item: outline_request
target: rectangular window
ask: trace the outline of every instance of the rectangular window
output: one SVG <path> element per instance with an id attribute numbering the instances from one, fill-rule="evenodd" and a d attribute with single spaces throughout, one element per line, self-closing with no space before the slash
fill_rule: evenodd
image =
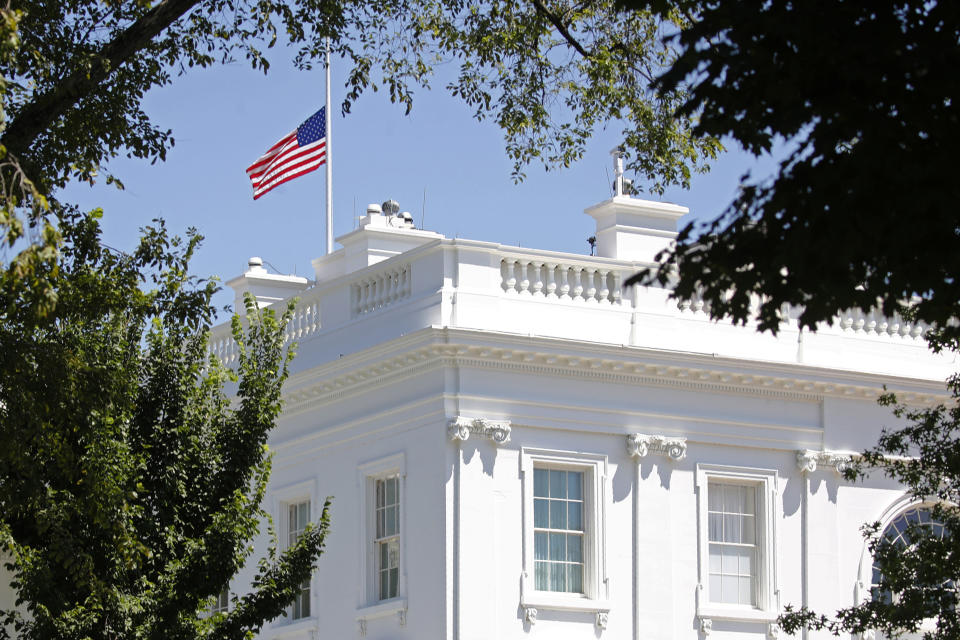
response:
<path id="1" fill-rule="evenodd" d="M 310 521 L 310 500 L 288 504 L 288 547 L 294 545 Z M 310 617 L 310 578 L 302 584 L 302 590 L 297 596 L 289 610 L 290 617 L 295 620 Z"/>
<path id="2" fill-rule="evenodd" d="M 399 583 L 400 529 L 400 503 L 399 480 L 397 476 L 377 479 L 375 483 L 375 515 L 376 527 L 374 543 L 376 551 L 377 565 L 377 588 L 378 600 L 388 600 L 398 596 Z"/>
<path id="3" fill-rule="evenodd" d="M 226 613 L 229 609 L 229 585 L 223 588 L 217 597 L 212 608 L 212 613 Z"/>
<path id="4" fill-rule="evenodd" d="M 522 568 L 520 590 L 520 604 L 528 617 L 533 610 L 553 610 L 607 615 L 609 609 L 609 584 L 606 573 L 605 505 L 609 494 L 606 455 L 581 452 L 552 450 L 523 447 L 520 454 L 522 501 Z"/>
<path id="5" fill-rule="evenodd" d="M 776 524 L 780 510 L 777 487 L 778 479 L 776 470 L 698 463 L 696 483 L 698 496 L 699 566 L 699 585 L 697 607 L 699 617 L 745 621 L 773 621 L 779 612 L 776 568 Z"/>
<path id="6" fill-rule="evenodd" d="M 708 482 L 709 592 L 711 601 L 724 603 L 757 606 L 757 547 L 756 488 L 751 486 L 714 482 Z"/>
<path id="7" fill-rule="evenodd" d="M 584 593 L 584 482 L 584 473 L 580 471 L 534 468 L 534 535 L 535 589 L 543 591 Z"/>

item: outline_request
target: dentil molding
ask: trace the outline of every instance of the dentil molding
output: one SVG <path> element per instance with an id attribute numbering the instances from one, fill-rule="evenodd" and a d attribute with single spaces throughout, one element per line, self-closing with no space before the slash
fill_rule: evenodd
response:
<path id="1" fill-rule="evenodd" d="M 667 457 L 671 460 L 676 462 L 685 458 L 687 449 L 686 437 L 670 437 L 659 435 L 649 435 L 636 433 L 626 436 L 626 447 L 628 454 L 632 457 L 644 458 L 650 453 Z"/>
<path id="2" fill-rule="evenodd" d="M 492 420 L 484 418 L 470 418 L 459 416 L 449 422 L 447 432 L 451 441 L 466 441 L 472 434 L 482 438 L 489 439 L 498 445 L 502 445 L 510 441 L 511 428 L 509 420 Z"/>

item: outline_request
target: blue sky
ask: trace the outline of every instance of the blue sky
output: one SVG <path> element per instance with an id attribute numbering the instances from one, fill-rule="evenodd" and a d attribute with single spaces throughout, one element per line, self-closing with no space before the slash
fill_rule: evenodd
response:
<path id="1" fill-rule="evenodd" d="M 69 185 L 64 198 L 85 208 L 104 207 L 105 242 L 122 250 L 134 246 L 140 227 L 161 216 L 171 230 L 182 233 L 189 226 L 197 227 L 206 239 L 192 266 L 195 274 L 229 279 L 243 271 L 250 256 L 259 255 L 281 272 L 312 276 L 310 261 L 324 252 L 324 174 L 323 169 L 283 185 L 256 201 L 244 169 L 277 140 L 324 104 L 323 70 L 300 72 L 276 62 L 267 77 L 239 63 L 192 71 L 146 96 L 146 110 L 158 125 L 172 129 L 176 143 L 163 164 L 117 158 L 109 167 L 127 186 L 123 192 L 109 186 Z M 492 123 L 473 120 L 470 110 L 440 88 L 419 92 L 409 116 L 382 93 L 365 93 L 347 117 L 340 117 L 338 105 L 345 91 L 335 62 L 333 72 L 333 192 L 335 237 L 352 229 L 368 203 L 394 199 L 428 229 L 448 235 L 560 251 L 587 253 L 593 222 L 582 210 L 609 197 L 610 149 L 618 143 L 616 126 L 600 133 L 589 145 L 585 158 L 569 169 L 545 172 L 540 164 L 530 165 L 525 182 L 514 185 L 500 130 Z M 761 176 L 773 170 L 770 160 L 757 162 L 742 153 L 730 152 L 715 162 L 711 174 L 696 177 L 691 191 L 675 189 L 658 198 L 690 207 L 692 215 L 706 220 L 719 214 L 733 196 L 740 175 L 749 168 Z M 221 293 L 217 305 L 229 304 L 233 295 Z"/>

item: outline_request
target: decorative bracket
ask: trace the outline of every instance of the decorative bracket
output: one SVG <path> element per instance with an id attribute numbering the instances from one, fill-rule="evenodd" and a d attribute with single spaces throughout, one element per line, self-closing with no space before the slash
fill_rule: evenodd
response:
<path id="1" fill-rule="evenodd" d="M 700 617 L 700 632 L 705 636 L 709 636 L 712 631 L 712 619 L 708 617 Z"/>
<path id="2" fill-rule="evenodd" d="M 601 630 L 606 630 L 608 623 L 608 617 L 609 613 L 606 611 L 598 611 L 596 615 L 596 626 Z"/>
<path id="3" fill-rule="evenodd" d="M 780 633 L 780 629 L 779 625 L 775 622 L 769 622 L 767 629 L 767 638 L 770 640 L 777 640 Z"/>
<path id="4" fill-rule="evenodd" d="M 367 632 L 367 623 L 366 619 L 362 618 L 358 620 L 359 632 L 360 636 L 366 636 Z"/>
<path id="5" fill-rule="evenodd" d="M 531 606 L 523 606 L 524 621 L 532 625 L 536 623 L 537 619 L 538 612 L 536 608 Z"/>
<path id="6" fill-rule="evenodd" d="M 814 473 L 817 469 L 818 465 L 822 465 L 832 467 L 837 474 L 842 475 L 849 469 L 855 454 L 845 453 L 827 450 L 823 451 L 818 451 L 806 449 L 797 451 L 796 455 L 797 465 L 799 469 L 802 473 Z"/>
<path id="7" fill-rule="evenodd" d="M 399 626 L 402 627 L 406 626 L 407 609 L 403 608 L 398 611 L 399 622 Z"/>
<path id="8" fill-rule="evenodd" d="M 651 453 L 667 457 L 673 461 L 679 461 L 685 458 L 687 449 L 686 438 L 680 437 L 670 437 L 659 435 L 648 435 L 637 433 L 626 436 L 626 446 L 628 454 L 632 457 L 645 457 Z"/>
<path id="9" fill-rule="evenodd" d="M 459 416 L 449 422 L 447 430 L 450 441 L 465 441 L 473 434 L 479 437 L 492 440 L 496 445 L 501 445 L 510 441 L 511 428 L 509 420 L 491 420 L 484 418 L 470 418 Z"/>

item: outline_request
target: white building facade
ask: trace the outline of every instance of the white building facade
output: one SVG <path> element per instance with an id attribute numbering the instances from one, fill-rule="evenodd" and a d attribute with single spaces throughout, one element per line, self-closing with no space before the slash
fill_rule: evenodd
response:
<path id="1" fill-rule="evenodd" d="M 359 229 L 337 239 L 343 248 L 314 262 L 316 281 L 268 274 L 257 262 L 229 284 L 238 292 L 251 291 L 265 304 L 300 297 L 289 335 L 300 344 L 285 391 L 285 409 L 271 440 L 273 474 L 267 503 L 282 541 L 289 541 L 332 495 L 332 528 L 318 569 L 290 614 L 266 626 L 261 638 L 560 639 L 773 639 L 781 634 L 774 621 L 787 603 L 829 613 L 869 596 L 872 562 L 860 529 L 866 523 L 922 514 L 897 485 L 879 475 L 857 484 L 844 480 L 840 472 L 852 453 L 874 445 L 882 427 L 896 427 L 895 418 L 875 401 L 885 387 L 909 404 L 922 406 L 946 400 L 944 380 L 956 368 L 952 355 L 932 356 L 922 340 L 923 327 L 856 311 L 814 334 L 798 331 L 794 318 L 775 336 L 710 320 L 701 303 L 678 306 L 663 289 L 621 285 L 673 239 L 683 207 L 619 196 L 586 210 L 597 222 L 598 257 L 589 257 L 442 237 L 371 206 Z M 215 330 L 212 348 L 228 365 L 236 356 L 227 326 Z M 246 574 L 230 588 L 241 593 Z"/>

